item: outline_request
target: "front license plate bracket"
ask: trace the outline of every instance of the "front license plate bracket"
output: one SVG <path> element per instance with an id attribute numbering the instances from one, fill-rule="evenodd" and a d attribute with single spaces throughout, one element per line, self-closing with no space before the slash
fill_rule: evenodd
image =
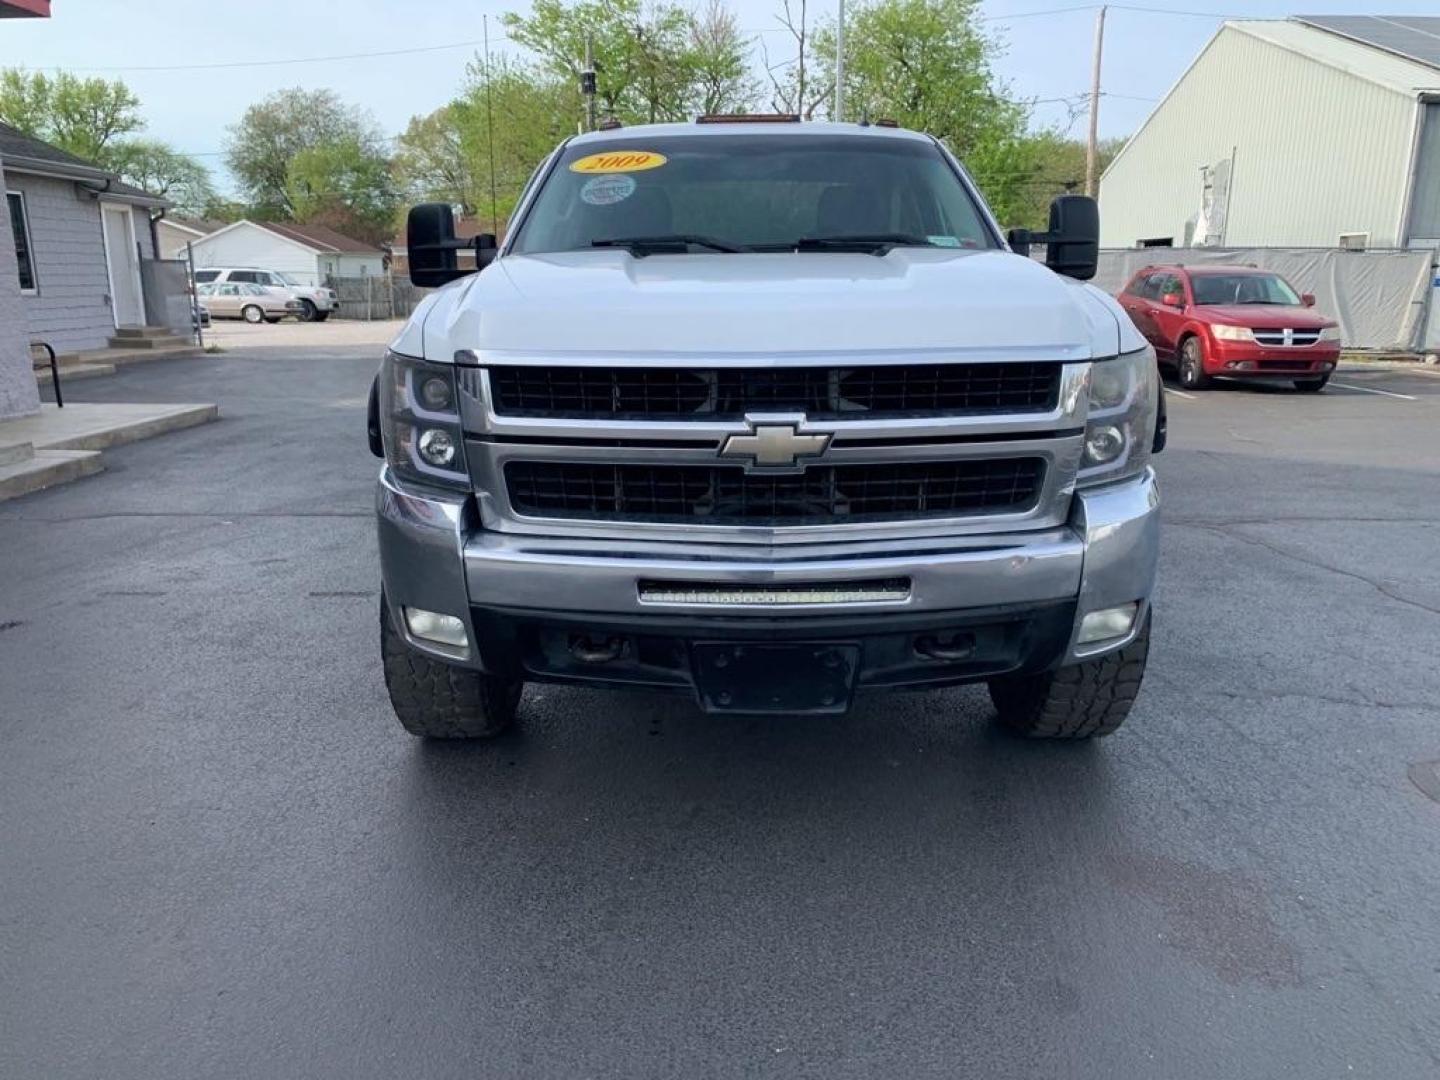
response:
<path id="1" fill-rule="evenodd" d="M 774 643 L 697 642 L 691 646 L 692 672 L 701 708 L 713 713 L 776 714 L 842 714 L 849 709 L 860 658 L 860 646 L 855 643 L 814 642 Z"/>

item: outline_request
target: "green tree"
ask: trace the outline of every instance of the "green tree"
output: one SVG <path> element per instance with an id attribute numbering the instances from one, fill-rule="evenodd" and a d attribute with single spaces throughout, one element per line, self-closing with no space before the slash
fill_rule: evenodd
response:
<path id="1" fill-rule="evenodd" d="M 512 39 L 536 53 L 548 71 L 577 85 L 583 69 L 587 36 L 592 41 L 597 75 L 597 101 L 600 112 L 630 123 L 685 120 L 694 93 L 695 57 L 690 46 L 691 15 L 682 7 L 662 2 L 643 7 L 641 0 L 583 0 L 568 6 L 561 0 L 534 0 L 530 15 L 507 14 L 503 19 Z"/>
<path id="2" fill-rule="evenodd" d="M 1027 170 L 1022 179 L 1022 186 L 1013 205 L 1014 218 L 1003 219 L 1003 224 L 1044 231 L 1048 224 L 1048 208 L 1052 199 L 1060 194 L 1084 192 L 1086 148 L 1084 142 L 1056 129 L 1046 129 L 1028 137 L 1026 141 Z M 1102 172 L 1127 141 L 1122 138 L 1101 140 L 1097 147 L 1098 167 Z"/>
<path id="3" fill-rule="evenodd" d="M 572 134 L 581 106 L 577 83 L 537 68 L 500 59 L 488 65 L 478 56 L 468 67 L 462 92 L 451 102 L 427 116 L 414 118 L 398 141 L 397 168 L 405 188 L 414 198 L 457 203 L 466 214 L 479 216 L 489 230 L 500 233 L 527 179 L 543 158 L 568 134 Z M 496 204 L 498 221 L 492 221 L 490 175 L 492 115 Z"/>
<path id="4" fill-rule="evenodd" d="M 297 222 L 323 224 L 351 236 L 378 244 L 391 238 L 394 220 L 400 200 L 394 189 L 389 161 L 358 138 L 344 137 L 302 149 L 290 160 L 284 191 L 292 216 Z"/>
<path id="5" fill-rule="evenodd" d="M 0 72 L 0 120 L 31 136 L 39 138 L 88 161 L 104 164 L 105 150 L 119 137 L 143 129 L 139 98 L 121 81 L 79 77 L 64 71 L 52 76 L 19 68 L 7 68 Z"/>
<path id="6" fill-rule="evenodd" d="M 691 108 L 696 114 L 739 113 L 749 111 L 757 98 L 757 88 L 749 66 L 752 43 L 741 34 L 735 14 L 720 0 L 710 0 L 705 8 L 689 15 L 689 43 L 691 78 Z"/>
<path id="7" fill-rule="evenodd" d="M 292 166 L 299 156 L 331 146 L 332 150 L 308 155 L 302 180 L 314 191 L 347 191 L 348 177 L 359 165 L 352 152 L 358 148 L 368 175 L 378 175 L 380 163 L 386 161 L 382 137 L 369 115 L 344 103 L 333 91 L 293 89 L 280 91 L 249 107 L 239 122 L 230 128 L 225 150 L 226 162 L 255 214 L 283 219 L 296 217 L 296 207 L 293 201 Z M 342 173 L 323 180 L 315 171 L 321 162 L 330 162 Z"/>
<path id="8" fill-rule="evenodd" d="M 170 201 L 179 214 L 191 216 L 203 216 L 218 200 L 208 169 L 194 158 L 179 152 L 162 142 L 148 139 L 133 139 L 112 143 L 104 155 L 107 166 L 117 172 L 127 182 Z"/>
<path id="9" fill-rule="evenodd" d="M 413 116 L 397 141 L 395 167 L 403 189 L 419 199 L 450 202 L 459 206 L 465 214 L 473 214 L 478 204 L 478 190 L 475 178 L 475 164 L 466 148 L 467 111 L 462 103 L 453 101 L 424 116 Z"/>
<path id="10" fill-rule="evenodd" d="M 942 139 L 971 170 L 999 219 L 1009 222 L 1023 208 L 1027 179 L 1034 176 L 1035 156 L 1026 134 L 1028 108 L 1011 98 L 991 66 L 1002 45 L 979 28 L 976 0 L 873 0 L 850 10 L 846 30 L 846 109 L 851 117 L 889 118 Z M 819 71 L 833 72 L 835 36 L 833 25 L 816 34 L 815 52 Z"/>

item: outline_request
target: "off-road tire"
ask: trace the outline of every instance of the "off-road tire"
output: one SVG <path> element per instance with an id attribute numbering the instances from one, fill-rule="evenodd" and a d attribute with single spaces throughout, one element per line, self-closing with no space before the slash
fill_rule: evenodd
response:
<path id="1" fill-rule="evenodd" d="M 411 649 L 393 625 L 383 596 L 380 613 L 383 671 L 392 706 L 403 728 L 414 736 L 439 739 L 490 738 L 500 734 L 512 725 L 524 683 L 503 679 L 431 659 Z"/>
<path id="2" fill-rule="evenodd" d="M 265 320 L 265 316 L 263 308 L 257 305 L 247 305 L 241 309 L 241 317 L 245 322 L 256 326 Z"/>
<path id="3" fill-rule="evenodd" d="M 1040 675 L 1003 676 L 987 683 L 1001 726 L 1014 734 L 1034 738 L 1081 739 L 1110 735 L 1124 723 L 1138 694 L 1147 660 L 1151 617 L 1147 614 L 1145 624 L 1133 642 L 1117 652 Z"/>
<path id="4" fill-rule="evenodd" d="M 1293 380 L 1294 387 L 1298 392 L 1315 393 L 1321 391 L 1328 383 L 1330 379 L 1330 373 L 1318 378 L 1310 379 L 1299 379 Z"/>
<path id="5" fill-rule="evenodd" d="M 304 298 L 300 298 L 301 310 L 297 314 L 299 321 L 306 322 L 316 321 L 318 312 L 316 306 L 311 300 Z"/>
<path id="6" fill-rule="evenodd" d="M 1212 385 L 1212 378 L 1205 373 L 1203 363 L 1203 344 L 1198 337 L 1191 336 L 1182 343 L 1177 364 L 1178 380 L 1186 390 L 1205 390 Z"/>
<path id="7" fill-rule="evenodd" d="M 328 319 L 332 313 L 331 311 L 317 311 L 313 321 L 322 322 L 322 323 Z"/>

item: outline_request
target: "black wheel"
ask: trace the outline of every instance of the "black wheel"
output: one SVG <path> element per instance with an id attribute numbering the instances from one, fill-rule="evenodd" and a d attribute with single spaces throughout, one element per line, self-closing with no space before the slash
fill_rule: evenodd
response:
<path id="1" fill-rule="evenodd" d="M 242 310 L 241 315 L 245 322 L 252 324 L 259 324 L 265 320 L 265 314 L 262 308 L 257 305 L 246 305 Z"/>
<path id="2" fill-rule="evenodd" d="M 1133 642 L 1117 652 L 1040 675 L 1005 676 L 989 681 L 988 688 L 1001 725 L 1016 735 L 1037 738 L 1080 739 L 1110 735 L 1125 722 L 1139 690 L 1147 661 L 1150 621 L 1148 612 L 1145 624 Z"/>
<path id="3" fill-rule="evenodd" d="M 394 627 L 383 595 L 380 612 L 383 671 L 392 706 L 402 726 L 412 735 L 430 738 L 489 738 L 499 735 L 513 723 L 523 687 L 522 681 L 503 679 L 432 659 L 411 649 Z"/>
<path id="4" fill-rule="evenodd" d="M 1196 390 L 1204 389 L 1211 385 L 1211 377 L 1205 373 L 1203 363 L 1203 345 L 1198 337 L 1190 337 L 1185 340 L 1182 346 L 1178 363 L 1178 377 L 1181 385 L 1187 389 Z"/>
<path id="5" fill-rule="evenodd" d="M 328 311 L 317 311 L 315 318 L 315 322 L 325 322 L 333 312 Z"/>
<path id="6" fill-rule="evenodd" d="M 265 321 L 269 324 L 277 324 L 282 320 L 283 316 L 266 316 Z"/>
<path id="7" fill-rule="evenodd" d="M 318 312 L 314 303 L 310 300 L 302 297 L 299 302 L 301 306 L 301 310 L 297 314 L 298 321 L 307 322 L 316 321 Z"/>
<path id="8" fill-rule="evenodd" d="M 1328 373 L 1318 378 L 1293 380 L 1293 385 L 1298 392 L 1315 393 L 1320 391 L 1326 386 L 1330 379 L 1330 374 Z"/>

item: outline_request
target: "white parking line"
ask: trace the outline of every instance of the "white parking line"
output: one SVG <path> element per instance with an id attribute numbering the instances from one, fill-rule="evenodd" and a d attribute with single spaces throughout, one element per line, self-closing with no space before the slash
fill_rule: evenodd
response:
<path id="1" fill-rule="evenodd" d="M 1164 391 L 1169 394 L 1189 400 L 1196 400 L 1195 395 L 1168 387 L 1163 387 Z"/>
<path id="2" fill-rule="evenodd" d="M 1330 385 L 1350 390 L 1379 395 L 1410 401 L 1417 401 L 1417 397 L 1390 391 L 1371 388 L 1336 382 L 1332 380 Z"/>

